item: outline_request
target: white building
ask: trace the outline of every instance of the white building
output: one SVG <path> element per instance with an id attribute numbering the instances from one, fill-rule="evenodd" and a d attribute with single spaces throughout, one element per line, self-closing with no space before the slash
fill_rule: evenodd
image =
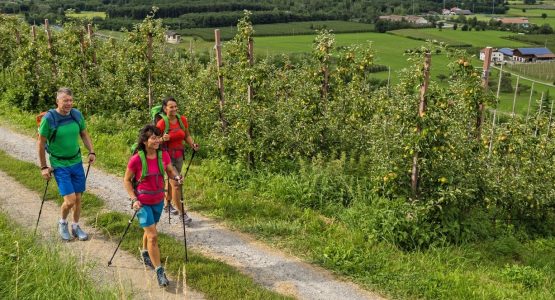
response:
<path id="1" fill-rule="evenodd" d="M 174 44 L 176 44 L 180 43 L 181 39 L 181 36 L 174 31 L 167 31 L 165 34 L 165 38 L 166 42 Z"/>

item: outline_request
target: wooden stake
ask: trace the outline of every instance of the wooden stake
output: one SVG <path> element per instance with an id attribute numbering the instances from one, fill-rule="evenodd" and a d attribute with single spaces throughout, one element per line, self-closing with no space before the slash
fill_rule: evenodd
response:
<path id="1" fill-rule="evenodd" d="M 247 52 L 248 58 L 249 66 L 253 67 L 254 58 L 253 60 L 254 55 L 253 51 L 253 39 L 249 37 L 248 44 L 248 54 Z M 248 130 L 247 134 L 250 142 L 252 144 L 254 139 L 253 132 L 253 124 L 252 122 L 251 115 L 249 112 L 249 123 Z M 247 105 L 249 106 L 249 110 L 250 112 L 252 102 L 253 94 L 253 89 L 251 84 L 249 84 L 248 86 Z M 255 163 L 254 157 L 254 153 L 251 151 L 248 152 L 248 157 L 247 157 L 249 165 L 253 168 Z"/>
<path id="2" fill-rule="evenodd" d="M 492 51 L 492 47 L 486 47 L 484 50 L 484 58 L 482 78 L 482 86 L 486 91 L 489 87 L 488 86 L 489 73 L 491 61 Z M 481 101 L 476 104 L 477 115 L 476 122 L 476 140 L 479 142 L 481 139 L 481 134 L 482 126 L 484 119 L 484 114 L 485 104 Z"/>
<path id="3" fill-rule="evenodd" d="M 515 113 L 516 99 L 518 93 L 518 89 L 519 85 L 520 76 L 517 76 L 517 80 L 516 84 L 515 89 L 513 100 L 512 111 L 511 117 L 514 118 Z"/>
<path id="4" fill-rule="evenodd" d="M 152 81 L 152 74 L 150 64 L 151 64 L 153 51 L 152 47 L 153 47 L 152 33 L 149 32 L 147 35 L 147 61 L 149 66 L 148 71 L 148 92 L 149 112 L 152 108 L 153 104 Z"/>
<path id="5" fill-rule="evenodd" d="M 33 42 L 37 41 L 36 40 L 36 26 L 34 25 L 33 24 L 31 28 L 32 38 Z"/>
<path id="6" fill-rule="evenodd" d="M 501 68 L 499 73 L 499 77 L 497 89 L 496 98 L 496 105 L 494 109 L 493 117 L 492 126 L 490 137 L 490 141 L 488 149 L 488 159 L 491 155 L 493 145 L 494 133 L 496 124 L 497 106 L 499 102 L 500 88 L 501 83 L 503 74 L 503 65 L 501 65 Z"/>
<path id="7" fill-rule="evenodd" d="M 227 122 L 224 116 L 224 106 L 225 102 L 224 91 L 224 79 L 221 73 L 221 68 L 223 63 L 222 60 L 221 35 L 219 29 L 215 29 L 214 34 L 215 32 L 215 44 L 217 64 L 218 75 L 218 79 L 217 84 L 218 82 L 219 96 L 219 114 L 220 120 L 222 127 L 223 132 L 225 133 L 227 129 Z"/>
<path id="8" fill-rule="evenodd" d="M 57 68 L 55 63 L 54 60 L 55 59 L 53 50 L 51 33 L 50 31 L 48 19 L 45 19 L 45 30 L 47 37 L 48 49 L 52 58 L 52 69 L 53 77 L 56 78 L 57 76 Z"/>
<path id="9" fill-rule="evenodd" d="M 532 82 L 532 84 L 529 99 L 527 111 L 526 118 L 525 123 L 526 121 L 526 125 L 527 125 L 529 117 L 530 112 L 531 104 L 534 88 L 534 86 L 535 82 Z"/>
<path id="10" fill-rule="evenodd" d="M 428 51 L 425 56 L 423 75 L 424 75 L 423 82 L 420 89 L 420 101 L 418 110 L 418 114 L 419 118 L 423 118 L 425 114 L 427 106 L 427 103 L 425 95 L 427 91 L 429 85 L 429 81 L 431 64 L 431 55 Z M 419 152 L 417 149 L 414 153 L 413 159 L 411 181 L 411 185 L 413 196 L 416 198 L 418 195 L 419 168 L 418 163 L 419 156 Z M 421 125 L 417 123 L 417 134 L 420 134 L 422 131 Z"/>
<path id="11" fill-rule="evenodd" d="M 94 32 L 93 34 L 92 24 L 88 24 L 87 26 L 87 30 L 89 42 L 89 46 L 92 47 L 93 45 L 93 38 Z M 92 56 L 93 64 L 95 65 L 97 64 L 96 55 L 95 51 L 93 49 L 92 51 Z"/>
<path id="12" fill-rule="evenodd" d="M 15 31 L 16 45 L 19 47 L 21 44 L 21 37 L 19 32 L 16 28 Z"/>
<path id="13" fill-rule="evenodd" d="M 539 111 L 538 113 L 538 117 L 542 118 L 541 117 L 542 109 L 543 106 L 544 92 L 542 92 L 540 103 Z M 534 137 L 537 137 L 538 129 L 538 122 L 536 119 L 536 124 L 534 133 Z"/>

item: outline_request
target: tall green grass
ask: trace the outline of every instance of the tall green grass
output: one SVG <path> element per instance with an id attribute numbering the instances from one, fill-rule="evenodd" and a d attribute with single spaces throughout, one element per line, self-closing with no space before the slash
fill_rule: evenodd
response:
<path id="1" fill-rule="evenodd" d="M 8 218 L 4 213 L 0 213 L 0 264 L 1 268 L 0 277 L 0 299 L 119 299 L 128 297 L 116 289 L 101 288 L 92 281 L 83 267 L 76 259 L 64 254 L 59 244 L 42 243 L 35 239 L 30 232 L 21 228 Z"/>

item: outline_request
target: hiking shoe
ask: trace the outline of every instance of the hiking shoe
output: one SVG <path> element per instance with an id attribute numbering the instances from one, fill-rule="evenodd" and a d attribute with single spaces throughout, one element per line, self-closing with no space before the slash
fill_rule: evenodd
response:
<path id="1" fill-rule="evenodd" d="M 192 222 L 193 221 L 192 218 L 187 215 L 187 213 L 184 213 L 184 222 L 186 225 L 190 225 Z"/>
<path id="2" fill-rule="evenodd" d="M 141 251 L 141 256 L 143 264 L 148 267 L 152 269 L 154 269 L 154 267 L 150 258 L 149 255 L 148 251 Z"/>
<path id="3" fill-rule="evenodd" d="M 157 281 L 158 279 L 159 286 L 164 287 L 168 286 L 169 285 L 169 281 L 167 278 L 163 267 L 158 267 L 160 268 L 156 269 Z"/>
<path id="4" fill-rule="evenodd" d="M 179 213 L 178 210 L 177 210 L 170 204 L 168 205 L 167 205 L 165 209 L 166 211 L 166 212 L 170 213 L 174 215 L 177 215 Z"/>
<path id="5" fill-rule="evenodd" d="M 79 225 L 75 226 L 72 226 L 72 235 L 77 238 L 81 241 L 84 241 L 88 239 L 88 235 L 81 229 Z"/>
<path id="6" fill-rule="evenodd" d="M 62 240 L 67 241 L 69 241 L 71 238 L 68 228 L 68 223 L 63 223 L 59 222 L 58 225 L 58 231 Z"/>

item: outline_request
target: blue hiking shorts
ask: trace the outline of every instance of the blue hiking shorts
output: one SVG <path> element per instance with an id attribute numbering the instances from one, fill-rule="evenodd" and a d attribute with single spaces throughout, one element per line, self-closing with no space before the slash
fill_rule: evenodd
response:
<path id="1" fill-rule="evenodd" d="M 163 200 L 158 203 L 152 205 L 142 204 L 142 206 L 137 213 L 137 217 L 141 228 L 147 227 L 157 223 L 160 219 L 163 210 L 164 204 Z"/>
<path id="2" fill-rule="evenodd" d="M 62 197 L 74 193 L 84 193 L 86 186 L 84 169 L 81 162 L 68 167 L 58 167 L 54 169 L 53 173 L 58 186 L 59 192 Z"/>

